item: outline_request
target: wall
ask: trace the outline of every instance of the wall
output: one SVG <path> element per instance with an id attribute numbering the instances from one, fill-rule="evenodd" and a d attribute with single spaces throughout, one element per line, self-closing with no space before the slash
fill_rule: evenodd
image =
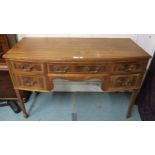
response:
<path id="1" fill-rule="evenodd" d="M 46 34 L 18 34 L 18 39 L 20 40 L 24 37 L 87 37 L 110 38 L 130 38 L 134 41 L 152 56 L 155 50 L 155 34 L 107 34 L 97 35 L 91 34 L 87 35 L 87 34 L 82 35 L 78 34 L 73 35 L 67 34 L 63 35 L 59 34 L 58 35 Z M 97 92 L 101 92 L 100 86 L 100 82 L 97 80 L 91 80 L 84 82 L 70 82 L 66 80 L 59 80 L 59 79 L 54 81 L 55 86 L 54 90 L 57 91 L 82 91 Z"/>
<path id="2" fill-rule="evenodd" d="M 155 34 L 138 34 L 137 37 L 136 43 L 140 46 L 151 55 L 153 56 L 155 49 Z"/>
<path id="3" fill-rule="evenodd" d="M 127 37 L 134 39 L 132 40 L 136 40 L 137 39 L 137 35 L 135 34 L 73 34 L 75 35 L 71 34 L 18 34 L 18 38 L 19 40 L 23 38 L 24 37 L 92 37 L 96 38 L 94 37 L 105 38 L 129 38 Z"/>

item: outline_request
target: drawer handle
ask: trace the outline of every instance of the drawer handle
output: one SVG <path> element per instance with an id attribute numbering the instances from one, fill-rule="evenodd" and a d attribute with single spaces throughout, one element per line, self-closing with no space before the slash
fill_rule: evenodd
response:
<path id="1" fill-rule="evenodd" d="M 69 67 L 65 67 L 64 70 L 59 70 L 59 67 L 58 69 L 57 67 L 55 71 L 58 73 L 66 73 L 69 69 Z"/>
<path id="2" fill-rule="evenodd" d="M 121 66 L 120 70 L 127 72 L 131 71 L 135 69 L 136 69 L 136 65 L 132 65 L 128 66 Z"/>
<path id="3" fill-rule="evenodd" d="M 30 72 L 33 70 L 35 65 L 31 65 L 27 68 L 25 68 L 24 64 L 20 64 L 19 67 L 19 68 L 23 70 L 23 71 Z"/>
<path id="4" fill-rule="evenodd" d="M 24 85 L 29 86 L 33 86 L 38 82 L 36 81 L 30 81 L 32 82 L 28 81 L 23 83 L 25 84 Z"/>
<path id="5" fill-rule="evenodd" d="M 131 86 L 133 81 L 131 80 L 122 81 L 124 80 L 118 80 L 117 83 L 119 86 Z"/>
<path id="6" fill-rule="evenodd" d="M 34 69 L 34 65 L 29 66 L 27 69 L 25 69 L 26 72 L 30 72 Z"/>
<path id="7" fill-rule="evenodd" d="M 92 74 L 97 73 L 100 71 L 100 67 L 97 67 L 96 70 L 91 71 L 90 69 L 89 73 L 94 73 Z"/>
<path id="8" fill-rule="evenodd" d="M 33 86 L 38 82 L 36 81 L 30 81 L 30 79 L 26 77 L 23 79 L 23 82 L 26 87 L 27 86 Z"/>
<path id="9" fill-rule="evenodd" d="M 25 68 L 24 64 L 20 64 L 19 67 L 20 69 L 24 69 Z"/>

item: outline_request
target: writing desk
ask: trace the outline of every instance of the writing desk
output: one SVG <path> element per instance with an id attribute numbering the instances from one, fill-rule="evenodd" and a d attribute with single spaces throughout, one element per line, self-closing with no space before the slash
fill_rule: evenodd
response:
<path id="1" fill-rule="evenodd" d="M 121 92 L 128 91 L 132 91 L 131 100 L 128 106 L 127 115 L 125 116 L 129 117 L 136 98 L 137 93 L 140 87 L 146 68 L 150 55 L 148 54 L 141 48 L 131 40 L 127 38 L 119 39 L 121 38 L 53 38 L 24 38 L 3 56 L 6 60 L 15 90 L 22 110 L 25 117 L 28 117 L 22 98 L 20 94 L 20 90 L 24 90 L 42 92 L 48 92 L 54 88 L 53 80 L 57 78 L 65 79 L 73 81 L 82 81 L 92 79 L 99 79 L 101 82 L 101 88 L 103 91 L 110 92 L 120 91 Z"/>

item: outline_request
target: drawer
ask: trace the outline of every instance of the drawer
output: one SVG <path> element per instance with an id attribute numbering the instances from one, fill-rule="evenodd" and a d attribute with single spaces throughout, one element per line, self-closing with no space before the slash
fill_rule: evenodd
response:
<path id="1" fill-rule="evenodd" d="M 105 73 L 106 71 L 106 65 L 69 65 L 53 64 L 48 64 L 48 72 L 51 73 L 85 73 L 90 74 Z"/>
<path id="2" fill-rule="evenodd" d="M 16 75 L 18 76 L 15 76 L 16 82 L 18 87 L 26 88 L 31 89 L 44 89 L 45 87 L 45 81 L 44 77 L 40 76 L 28 76 L 22 75 L 24 76 L 20 75 Z"/>
<path id="3" fill-rule="evenodd" d="M 43 64 L 30 62 L 23 62 L 17 61 L 19 62 L 12 62 L 13 69 L 18 72 L 22 72 L 27 73 L 25 72 L 29 73 L 33 72 L 34 73 L 43 73 L 44 72 L 44 68 Z"/>
<path id="4" fill-rule="evenodd" d="M 112 65 L 111 72 L 114 73 L 131 73 L 144 71 L 146 67 L 147 63 L 148 62 L 124 62 L 120 63 L 116 63 Z"/>
<path id="5" fill-rule="evenodd" d="M 110 76 L 109 79 L 109 86 L 107 87 L 116 89 L 118 88 L 118 89 L 122 88 L 120 89 L 125 88 L 138 88 L 141 82 L 141 76 L 138 74 L 134 74 L 132 75 L 122 75 Z"/>

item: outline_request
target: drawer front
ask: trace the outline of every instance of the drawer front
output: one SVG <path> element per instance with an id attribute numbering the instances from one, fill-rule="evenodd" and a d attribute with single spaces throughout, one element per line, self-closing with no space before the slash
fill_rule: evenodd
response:
<path id="1" fill-rule="evenodd" d="M 114 73 L 128 73 L 141 72 L 145 70 L 147 63 L 145 62 L 123 62 L 121 63 L 116 63 L 112 65 L 112 67 L 111 72 Z"/>
<path id="2" fill-rule="evenodd" d="M 139 74 L 135 74 L 133 75 L 118 75 L 109 77 L 109 88 L 119 89 L 130 88 L 138 88 L 140 84 L 141 80 L 141 76 Z"/>
<path id="3" fill-rule="evenodd" d="M 90 74 L 105 73 L 106 71 L 106 65 L 68 65 L 52 64 L 48 64 L 48 72 L 51 73 L 85 73 Z"/>
<path id="4" fill-rule="evenodd" d="M 31 89 L 44 89 L 45 87 L 45 81 L 44 77 L 40 76 L 41 77 L 37 76 L 28 76 L 22 75 L 24 76 L 18 75 L 16 77 L 15 75 L 17 86 L 19 87 Z"/>
<path id="5" fill-rule="evenodd" d="M 31 73 L 31 72 L 34 73 L 43 73 L 44 71 L 44 69 L 43 64 L 38 63 L 26 62 L 12 62 L 13 69 L 18 72 Z"/>

